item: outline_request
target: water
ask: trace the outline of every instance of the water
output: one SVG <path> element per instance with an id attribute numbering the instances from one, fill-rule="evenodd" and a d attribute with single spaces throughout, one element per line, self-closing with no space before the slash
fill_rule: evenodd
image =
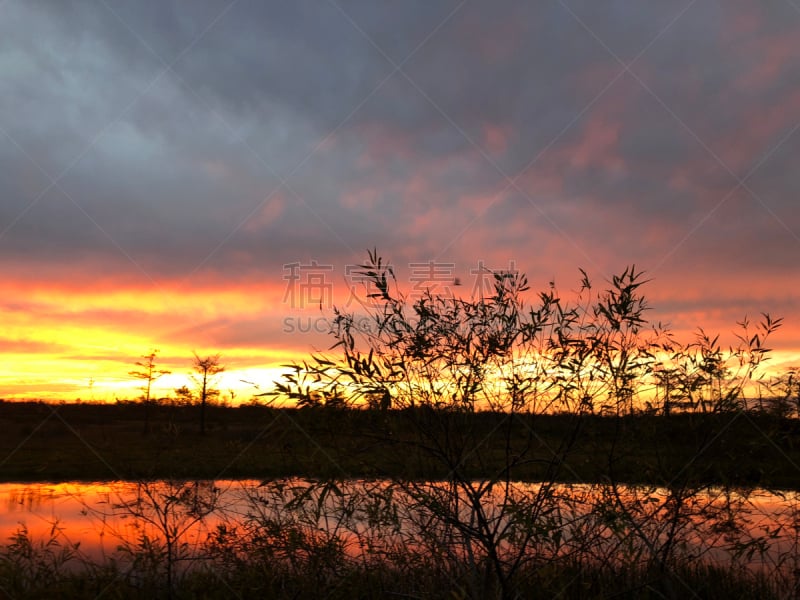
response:
<path id="1" fill-rule="evenodd" d="M 72 482 L 68 483 L 0 484 L 0 539 L 9 540 L 23 527 L 34 540 L 56 539 L 61 545 L 73 546 L 78 543 L 80 555 L 95 560 L 101 560 L 116 553 L 121 545 L 134 544 L 144 534 L 160 537 L 164 526 L 159 525 L 156 507 L 162 494 L 169 500 L 171 486 L 163 481 L 145 485 L 133 482 L 90 483 Z M 174 509 L 173 522 L 187 528 L 182 534 L 182 539 L 190 545 L 198 545 L 216 525 L 224 521 L 225 513 L 234 514 L 235 507 L 230 504 L 243 503 L 242 490 L 253 489 L 259 483 L 252 481 L 196 482 L 181 484 L 181 489 L 196 492 L 198 498 L 218 490 L 221 497 L 212 511 L 199 510 L 196 517 L 190 514 L 194 508 L 190 503 Z M 185 523 L 176 523 L 178 518 L 184 519 Z"/>
<path id="2" fill-rule="evenodd" d="M 595 560 L 643 560 L 668 550 L 686 559 L 757 568 L 793 570 L 799 566 L 800 497 L 795 493 L 708 488 L 684 498 L 660 488 L 566 485 L 513 484 L 509 489 L 473 482 L 471 488 L 452 489 L 447 483 L 427 482 L 397 489 L 387 481 L 352 481 L 324 484 L 298 478 L 268 482 L 246 481 L 151 482 L 0 484 L 0 538 L 7 544 L 23 527 L 33 541 L 55 540 L 57 547 L 76 548 L 77 558 L 96 562 L 129 558 L 171 538 L 175 554 L 183 559 L 209 555 L 211 545 L 266 544 L 277 555 L 292 561 L 294 554 L 332 543 L 345 555 L 360 559 L 366 555 L 388 557 L 400 551 L 426 553 L 445 544 L 458 554 L 485 550 L 479 537 L 472 539 L 453 525 L 453 518 L 473 528 L 482 520 L 498 526 L 508 525 L 509 536 L 496 538 L 502 553 L 527 552 L 547 557 L 581 552 Z M 530 533 L 528 547 L 520 546 L 521 533 Z M 471 500 L 481 498 L 479 511 Z"/>

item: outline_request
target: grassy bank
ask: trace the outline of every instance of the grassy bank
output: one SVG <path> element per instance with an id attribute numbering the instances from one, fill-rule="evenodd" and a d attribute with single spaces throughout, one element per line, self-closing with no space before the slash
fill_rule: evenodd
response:
<path id="1" fill-rule="evenodd" d="M 360 411 L 321 409 L 290 410 L 255 406 L 209 408 L 207 433 L 200 435 L 197 407 L 150 407 L 146 431 L 144 408 L 136 404 L 83 405 L 56 405 L 0 402 L 0 481 L 48 481 L 159 478 L 263 478 L 289 476 L 349 478 L 368 477 L 447 478 L 453 468 L 462 476 L 478 478 L 495 475 L 509 465 L 513 479 L 535 481 L 556 477 L 563 481 L 617 481 L 665 484 L 687 478 L 695 482 L 800 489 L 800 422 L 751 413 L 608 417 L 584 416 L 477 414 L 436 413 L 432 411 Z M 449 445 L 466 449 L 453 459 L 443 460 L 436 453 Z M 514 461 L 516 453 L 525 459 Z"/>
<path id="2" fill-rule="evenodd" d="M 113 564 L 99 565 L 89 563 L 54 566 L 0 563 L 0 598 L 122 598 L 141 599 L 168 598 L 271 598 L 277 600 L 303 598 L 351 599 L 356 598 L 414 598 L 430 600 L 461 598 L 500 598 L 499 594 L 488 591 L 486 596 L 473 593 L 463 572 L 469 571 L 465 565 L 452 565 L 446 571 L 429 564 L 410 565 L 405 568 L 395 568 L 378 564 L 341 566 L 335 571 L 309 564 L 307 571 L 256 558 L 229 565 L 207 565 L 177 577 L 170 589 L 158 569 L 148 573 L 132 573 Z M 789 591 L 763 575 L 702 566 L 682 565 L 665 572 L 574 564 L 529 569 L 520 574 L 520 582 L 509 591 L 510 597 L 579 599 L 594 598 L 645 599 L 688 598 L 715 600 L 758 599 L 767 600 L 791 597 Z"/>

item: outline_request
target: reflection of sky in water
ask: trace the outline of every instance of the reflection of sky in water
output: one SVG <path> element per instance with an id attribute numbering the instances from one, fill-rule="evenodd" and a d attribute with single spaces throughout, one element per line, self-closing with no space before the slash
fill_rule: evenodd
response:
<path id="1" fill-rule="evenodd" d="M 54 535 L 61 545 L 80 544 L 80 554 L 96 559 L 114 552 L 123 540 L 134 541 L 144 530 L 153 535 L 153 527 L 137 521 L 123 505 L 137 498 L 137 484 L 124 482 L 109 483 L 0 484 L 0 538 L 5 544 L 23 525 L 35 542 L 48 540 Z M 204 539 L 207 531 L 215 526 L 219 519 L 212 515 L 205 519 L 203 526 L 197 526 L 187 533 L 185 540 L 192 544 Z M 230 488 L 232 482 L 215 482 L 217 487 Z M 252 485 L 258 482 L 237 482 L 237 486 Z M 228 499 L 220 504 L 227 507 Z"/>
<path id="2" fill-rule="evenodd" d="M 80 544 L 79 555 L 97 560 L 113 554 L 124 541 L 134 543 L 144 533 L 153 538 L 158 536 L 158 528 L 133 516 L 134 508 L 124 506 L 138 498 L 146 500 L 143 506 L 152 508 L 146 496 L 148 490 L 163 502 L 164 494 L 183 492 L 180 515 L 174 523 L 187 530 L 180 537 L 190 551 L 205 541 L 209 533 L 222 523 L 241 523 L 242 516 L 252 509 L 252 496 L 265 494 L 271 498 L 271 510 L 278 508 L 268 486 L 260 487 L 258 481 L 218 481 L 214 482 L 189 482 L 179 487 L 168 488 L 163 482 L 146 486 L 128 482 L 103 483 L 21 484 L 0 484 L 0 537 L 5 544 L 23 525 L 35 543 L 55 537 L 62 546 Z M 692 521 L 705 529 L 691 530 L 685 538 L 706 547 L 703 556 L 726 563 L 726 552 L 708 548 L 726 542 L 725 520 L 720 518 L 718 529 L 703 520 L 709 508 L 731 502 L 738 511 L 737 516 L 748 534 L 755 536 L 771 531 L 779 533 L 773 541 L 765 563 L 774 563 L 781 554 L 792 553 L 797 561 L 798 541 L 797 531 L 800 526 L 800 495 L 796 492 L 776 493 L 754 489 L 745 497 L 735 493 L 726 496 L 719 490 L 712 489 L 697 495 Z M 639 517 L 656 514 L 663 508 L 664 490 L 639 488 L 628 490 L 623 488 L 618 500 L 639 511 Z M 572 502 L 573 515 L 584 514 L 601 498 L 603 486 L 563 485 L 555 488 L 555 494 Z M 199 522 L 187 515 L 186 506 L 204 507 L 204 500 L 216 494 L 215 510 Z M 532 493 L 538 489 L 537 484 L 518 484 L 519 493 Z M 354 481 L 342 487 L 355 492 L 365 489 L 362 483 Z M 291 480 L 290 485 L 305 485 L 304 480 Z M 755 566 L 762 563 L 756 555 L 750 562 Z"/>

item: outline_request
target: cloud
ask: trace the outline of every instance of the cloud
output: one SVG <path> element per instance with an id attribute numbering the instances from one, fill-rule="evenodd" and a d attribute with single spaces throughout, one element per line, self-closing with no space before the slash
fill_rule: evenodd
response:
<path id="1" fill-rule="evenodd" d="M 4 354 L 60 354 L 70 347 L 67 345 L 27 339 L 20 339 L 4 337 L 0 339 L 0 348 Z"/>
<path id="2" fill-rule="evenodd" d="M 52 304 L 25 303 L 27 289 L 48 289 L 76 305 L 69 322 L 110 327 L 131 320 L 182 345 L 203 331 L 209 344 L 297 346 L 281 329 L 284 264 L 318 259 L 340 266 L 356 263 L 374 245 L 400 265 L 439 259 L 457 264 L 462 276 L 481 259 L 504 263 L 512 259 L 537 278 L 570 277 L 580 265 L 606 275 L 633 261 L 657 272 L 654 294 L 673 289 L 699 294 L 710 307 L 719 301 L 707 281 L 745 280 L 791 308 L 786 282 L 800 274 L 800 218 L 795 208 L 800 184 L 794 164 L 800 142 L 800 97 L 795 86 L 800 76 L 800 14 L 787 3 L 760 5 L 744 2 L 673 4 L 572 1 L 548 4 L 507 1 L 492 4 L 409 2 L 380 7 L 371 1 L 262 3 L 103 2 L 6 2 L 0 32 L 0 250 L 0 272 L 15 301 L 54 327 Z M 123 298 L 119 308 L 96 301 L 117 289 L 141 295 L 141 315 Z M 165 301 L 185 309 L 180 319 L 160 308 Z M 259 310 L 247 308 L 248 289 Z M 201 309 L 204 294 L 214 308 Z"/>

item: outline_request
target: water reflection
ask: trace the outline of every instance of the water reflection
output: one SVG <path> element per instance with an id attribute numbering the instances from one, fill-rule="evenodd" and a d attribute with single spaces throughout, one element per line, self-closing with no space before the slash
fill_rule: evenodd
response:
<path id="1" fill-rule="evenodd" d="M 521 536 L 528 536 L 529 550 L 541 556 L 589 556 L 598 561 L 626 561 L 678 554 L 684 558 L 792 571 L 798 567 L 800 512 L 797 492 L 741 491 L 710 488 L 681 497 L 681 491 L 642 487 L 617 488 L 600 485 L 558 485 L 514 484 L 512 488 L 490 487 L 480 493 L 484 505 L 478 514 L 465 493 L 445 483 L 425 482 L 396 487 L 385 481 L 316 482 L 300 479 L 270 481 L 219 481 L 132 483 L 0 484 L 0 537 L 7 542 L 23 527 L 32 540 L 56 540 L 63 546 L 75 547 L 80 558 L 88 560 L 140 560 L 143 555 L 169 556 L 169 565 L 196 557 L 262 551 L 274 557 L 292 562 L 328 546 L 350 557 L 366 556 L 394 559 L 402 552 L 431 553 L 432 549 L 465 555 L 488 550 L 467 535 L 470 527 L 478 528 L 477 518 L 508 534 L 496 538 L 500 552 L 514 553 Z"/>
<path id="2" fill-rule="evenodd" d="M 0 496 L 4 510 L 0 511 L 0 536 L 5 542 L 23 528 L 33 540 L 48 540 L 54 538 L 64 545 L 78 546 L 81 556 L 95 560 L 101 560 L 117 551 L 121 545 L 132 543 L 143 536 L 156 537 L 160 536 L 158 514 L 152 523 L 146 507 L 159 501 L 155 494 L 163 494 L 165 502 L 181 502 L 181 512 L 199 514 L 191 526 L 179 532 L 184 539 L 198 544 L 219 521 L 235 498 L 242 498 L 236 491 L 254 487 L 259 483 L 251 480 L 231 482 L 206 482 L 182 483 L 176 486 L 163 482 L 147 484 L 130 482 L 86 483 L 0 484 Z M 225 501 L 201 511 L 202 498 L 212 492 L 225 492 Z M 182 497 L 173 496 L 178 488 L 184 491 Z M 172 526 L 171 522 L 164 522 L 163 526 Z"/>

